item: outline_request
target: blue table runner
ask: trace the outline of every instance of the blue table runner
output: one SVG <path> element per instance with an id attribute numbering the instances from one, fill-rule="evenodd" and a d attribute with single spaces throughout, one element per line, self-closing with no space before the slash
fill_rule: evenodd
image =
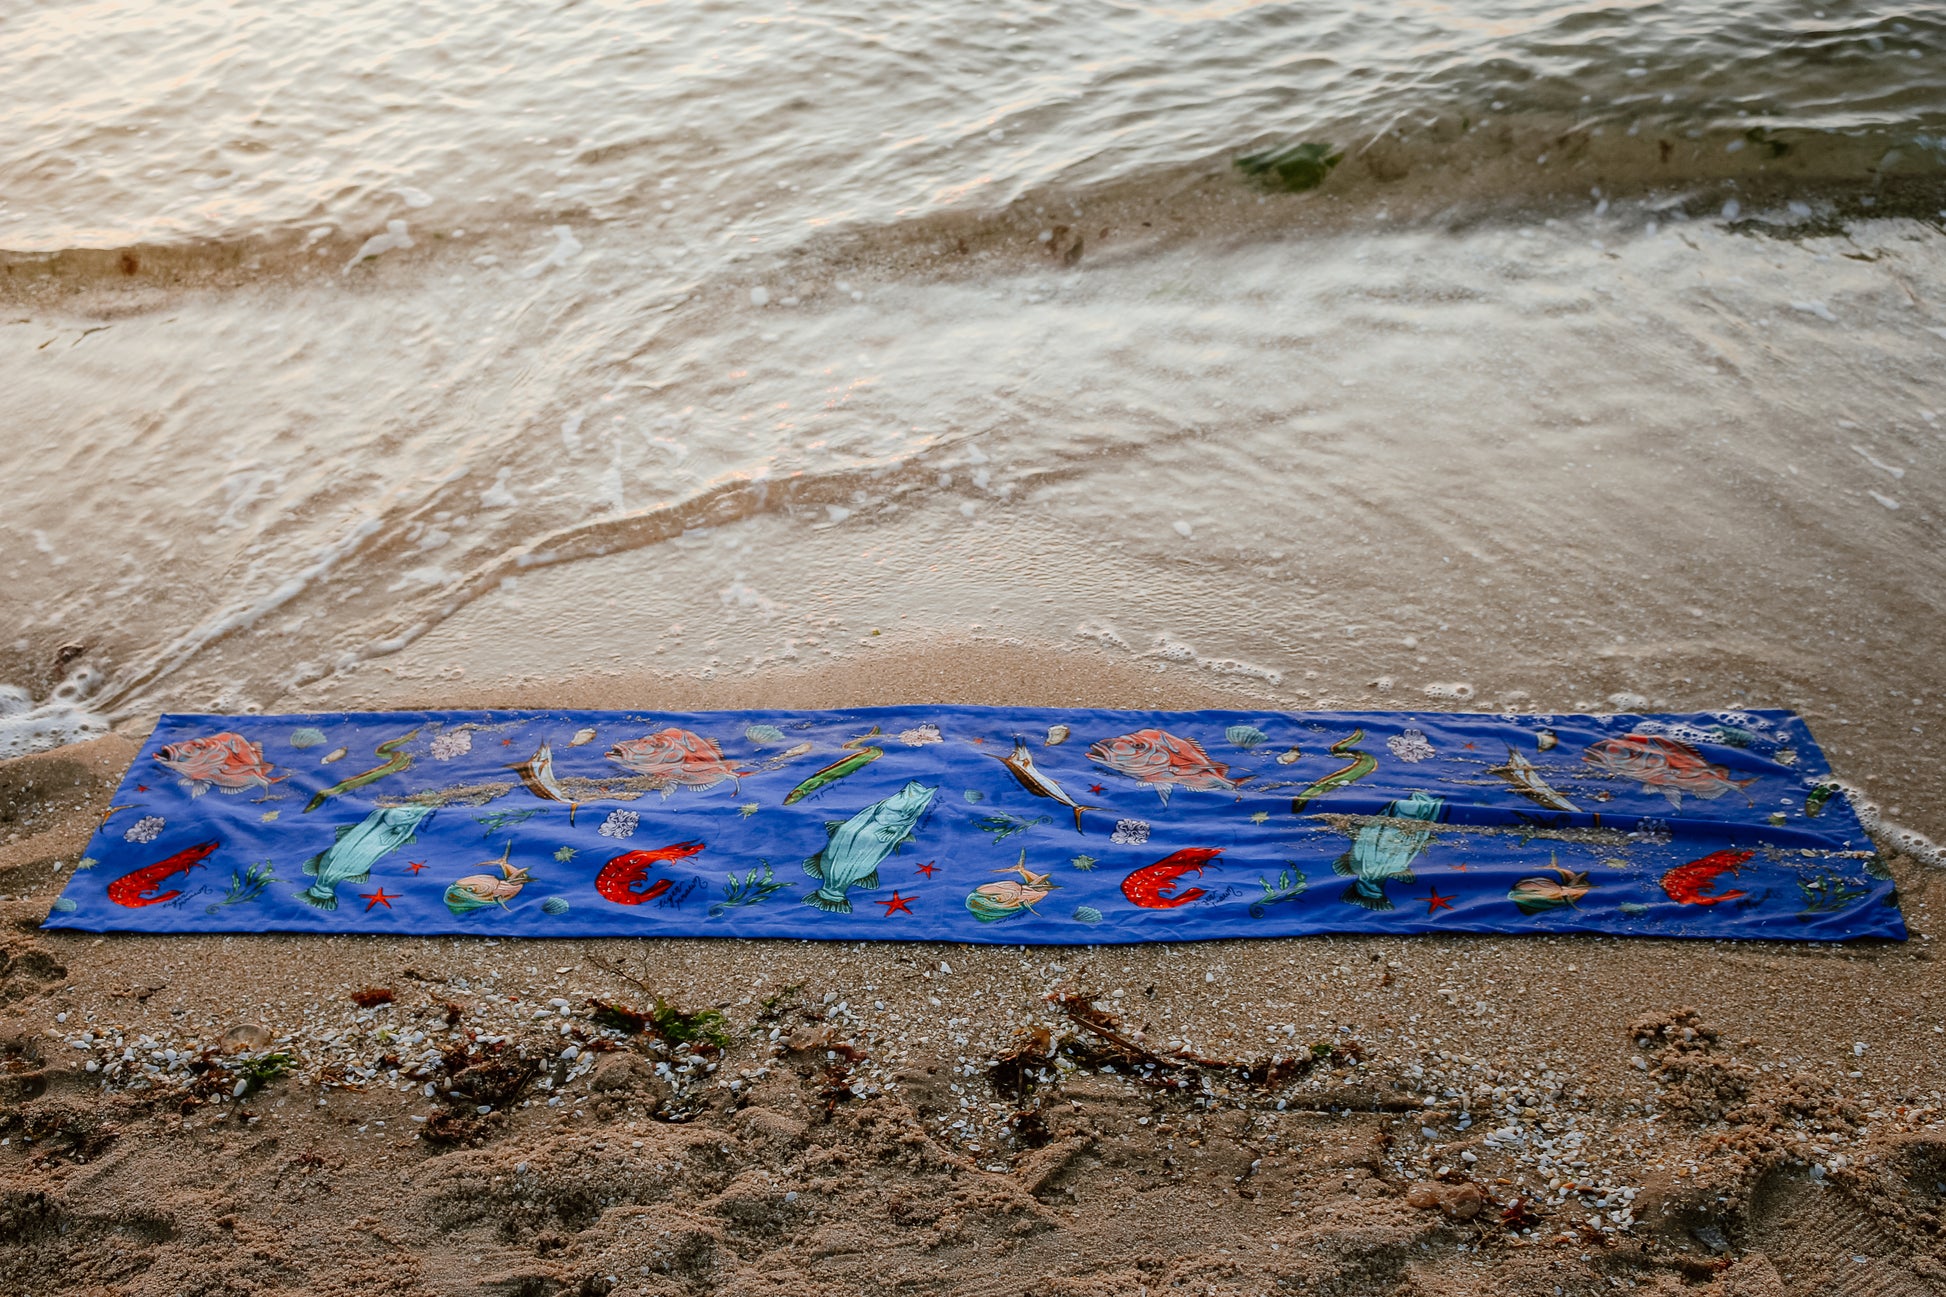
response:
<path id="1" fill-rule="evenodd" d="M 1825 940 L 1906 935 L 1893 884 L 1803 721 L 1780 710 L 1649 716 L 1124 711 L 937 706 L 798 712 L 421 712 L 246 716 L 164 715 L 130 770 L 46 926 L 90 931 L 468 933 L 502 936 L 711 936 L 935 940 L 1033 944 L 1168 941 L 1316 933 L 1461 931 Z"/>

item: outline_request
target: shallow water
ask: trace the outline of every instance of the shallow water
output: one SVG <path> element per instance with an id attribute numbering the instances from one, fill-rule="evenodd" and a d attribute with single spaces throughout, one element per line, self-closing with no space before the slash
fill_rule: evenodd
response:
<path id="1" fill-rule="evenodd" d="M 980 642 L 1032 656 L 1074 647 L 1277 703 L 1565 709 L 1795 705 L 1891 820 L 1946 832 L 1936 733 L 1946 719 L 1939 472 L 1946 457 L 1946 23 L 1934 6 L 1392 5 L 1378 6 L 884 8 L 312 6 L 39 6 L 0 25 L 0 202 L 0 370 L 9 399 L 0 602 L 16 632 L 0 649 L 0 749 L 12 752 L 165 709 L 337 707 L 578 682 L 737 675 Z M 1231 165 L 1239 155 L 1301 142 L 1342 160 L 1309 192 L 1267 191 Z"/>

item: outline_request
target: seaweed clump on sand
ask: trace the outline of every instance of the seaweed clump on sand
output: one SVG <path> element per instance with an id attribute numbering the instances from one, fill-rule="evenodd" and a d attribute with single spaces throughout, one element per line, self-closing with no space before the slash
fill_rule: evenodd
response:
<path id="1" fill-rule="evenodd" d="M 1236 158 L 1233 163 L 1238 170 L 1264 187 L 1285 192 L 1303 192 L 1319 187 L 1343 158 L 1343 153 L 1324 143 L 1308 142 L 1259 151 Z"/>
<path id="2" fill-rule="evenodd" d="M 987 1077 L 998 1093 L 1017 1100 L 1026 1098 L 1038 1084 L 1053 1082 L 1061 1072 L 1077 1067 L 1122 1071 L 1140 1084 L 1164 1091 L 1214 1097 L 1220 1084 L 1238 1084 L 1265 1091 L 1306 1077 L 1316 1068 L 1356 1062 L 1363 1057 L 1363 1047 L 1354 1041 L 1316 1043 L 1301 1053 L 1252 1059 L 1221 1058 L 1179 1048 L 1155 1049 L 1143 1042 L 1142 1033 L 1128 1028 L 1087 994 L 1063 989 L 1048 998 L 1079 1031 L 1056 1039 L 1045 1027 L 1025 1035 L 989 1065 Z"/>

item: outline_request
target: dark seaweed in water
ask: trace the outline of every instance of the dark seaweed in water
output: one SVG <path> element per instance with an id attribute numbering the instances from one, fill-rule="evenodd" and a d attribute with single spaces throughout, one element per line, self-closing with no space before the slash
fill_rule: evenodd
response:
<path id="1" fill-rule="evenodd" d="M 1344 156 L 1327 144 L 1310 142 L 1256 152 L 1236 158 L 1234 165 L 1244 174 L 1271 188 L 1289 192 L 1301 192 L 1319 187 Z"/>

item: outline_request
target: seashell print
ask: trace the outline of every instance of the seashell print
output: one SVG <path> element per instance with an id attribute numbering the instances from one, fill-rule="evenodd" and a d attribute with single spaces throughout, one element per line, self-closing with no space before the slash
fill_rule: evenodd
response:
<path id="1" fill-rule="evenodd" d="M 1267 735 L 1252 725 L 1237 725 L 1226 729 L 1225 736 L 1232 745 L 1244 751 L 1251 750 L 1267 741 Z"/>

